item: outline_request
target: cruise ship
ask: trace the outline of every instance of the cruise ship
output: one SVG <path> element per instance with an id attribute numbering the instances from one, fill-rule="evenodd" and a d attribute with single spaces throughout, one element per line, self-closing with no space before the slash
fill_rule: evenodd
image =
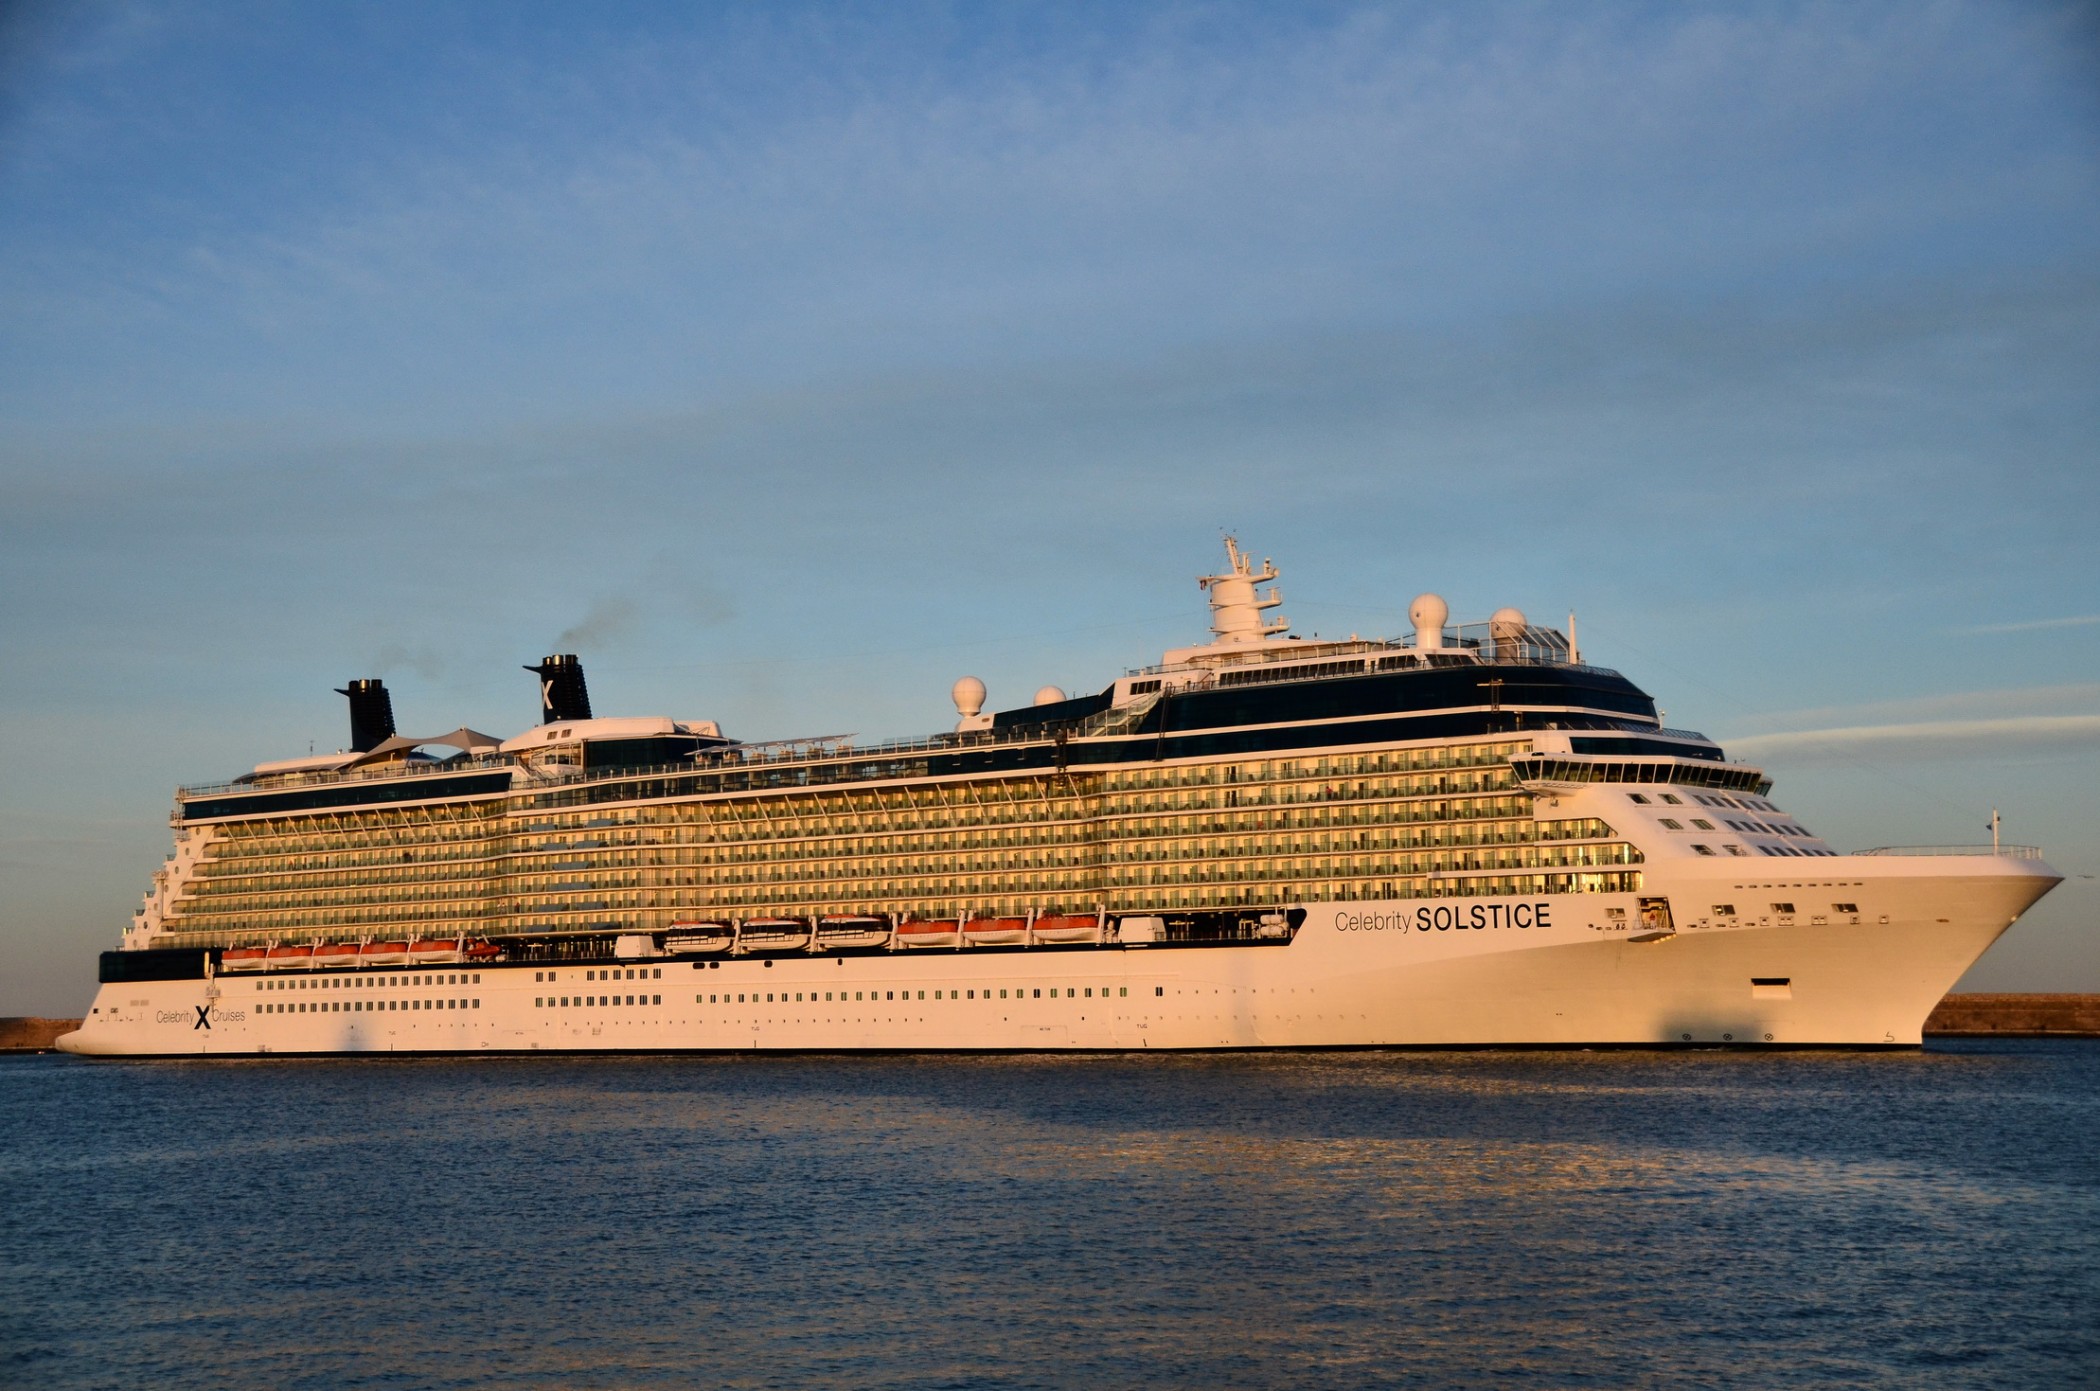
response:
<path id="1" fill-rule="evenodd" d="M 171 851 L 116 949 L 103 953 L 92 1008 L 58 1046 L 76 1054 L 138 1056 L 732 1051 L 1153 1050 L 1385 1047 L 1917 1047 L 1926 1014 L 1963 972 L 2060 877 L 2026 847 L 1835 849 L 1771 800 L 1772 780 L 1699 733 L 1664 727 L 1653 699 L 1621 674 L 1583 661 L 1574 629 L 1540 626 L 1512 607 L 1460 625 L 1434 593 L 1413 600 L 1403 636 L 1325 640 L 1291 635 L 1269 561 L 1258 566 L 1228 537 L 1224 567 L 1203 578 L 1211 637 L 1077 696 L 1046 686 L 1026 704 L 988 712 L 982 681 L 955 681 L 953 730 L 912 741 L 734 740 L 711 720 L 595 716 L 576 656 L 537 662 L 541 721 L 521 734 L 400 735 L 382 680 L 349 682 L 350 746 L 339 754 L 266 762 L 230 782 L 177 790 Z"/>

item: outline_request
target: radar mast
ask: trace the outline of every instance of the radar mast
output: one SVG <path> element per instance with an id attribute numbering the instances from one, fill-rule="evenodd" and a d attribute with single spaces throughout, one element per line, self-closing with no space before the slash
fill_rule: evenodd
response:
<path id="1" fill-rule="evenodd" d="M 1227 535 L 1224 540 L 1229 565 L 1225 573 L 1199 577 L 1199 587 L 1209 593 L 1215 646 L 1256 644 L 1289 630 L 1288 620 L 1279 613 L 1273 622 L 1265 621 L 1264 612 L 1281 604 L 1280 590 L 1257 591 L 1256 585 L 1276 580 L 1280 576 L 1272 560 L 1265 558 L 1260 573 L 1254 573 L 1249 557 L 1240 550 L 1235 536 Z"/>

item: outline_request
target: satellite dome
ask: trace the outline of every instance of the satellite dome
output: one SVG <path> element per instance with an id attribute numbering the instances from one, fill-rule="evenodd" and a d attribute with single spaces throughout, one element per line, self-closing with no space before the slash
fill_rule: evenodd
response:
<path id="1" fill-rule="evenodd" d="M 1416 629 L 1417 649 L 1436 649 L 1442 646 L 1442 628 L 1449 614 L 1448 603 L 1436 593 L 1424 593 L 1414 598 L 1409 608 L 1409 616 Z"/>
<path id="2" fill-rule="evenodd" d="M 1513 607 L 1503 607 L 1491 614 L 1489 626 L 1495 656 L 1499 658 L 1520 656 L 1528 628 L 1528 623 L 1522 611 Z"/>
<path id="3" fill-rule="evenodd" d="M 1035 706 L 1043 706 L 1062 702 L 1067 699 L 1067 695 L 1060 687 L 1053 685 L 1046 685 L 1036 690 L 1032 701 Z"/>
<path id="4" fill-rule="evenodd" d="M 985 684 L 976 676 L 966 676 L 956 681 L 951 690 L 951 697 L 959 714 L 965 717 L 974 716 L 982 710 L 987 694 Z"/>

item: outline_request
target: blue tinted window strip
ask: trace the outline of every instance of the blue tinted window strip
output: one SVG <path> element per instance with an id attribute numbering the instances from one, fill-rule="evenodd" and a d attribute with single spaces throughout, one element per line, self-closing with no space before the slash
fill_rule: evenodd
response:
<path id="1" fill-rule="evenodd" d="M 471 796 L 499 796 L 508 791 L 512 775 L 507 771 L 455 777 L 418 776 L 392 780 L 384 779 L 275 792 L 219 795 L 180 803 L 183 821 L 194 821 L 266 815 L 275 813 L 429 801 Z"/>

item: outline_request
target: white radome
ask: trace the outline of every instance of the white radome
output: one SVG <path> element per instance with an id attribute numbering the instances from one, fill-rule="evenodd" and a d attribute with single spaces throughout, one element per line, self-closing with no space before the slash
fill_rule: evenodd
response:
<path id="1" fill-rule="evenodd" d="M 1036 691 L 1033 698 L 1033 704 L 1038 707 L 1063 702 L 1068 698 L 1064 690 L 1054 685 L 1045 685 Z"/>
<path id="2" fill-rule="evenodd" d="M 951 690 L 951 697 L 959 714 L 965 717 L 976 716 L 982 709 L 987 696 L 987 688 L 982 680 L 974 676 L 966 676 L 956 681 Z"/>
<path id="3" fill-rule="evenodd" d="M 1409 616 L 1416 629 L 1418 651 L 1441 648 L 1443 640 L 1442 630 L 1449 614 L 1449 606 L 1442 597 L 1434 593 L 1425 593 L 1416 597 L 1409 606 Z"/>

